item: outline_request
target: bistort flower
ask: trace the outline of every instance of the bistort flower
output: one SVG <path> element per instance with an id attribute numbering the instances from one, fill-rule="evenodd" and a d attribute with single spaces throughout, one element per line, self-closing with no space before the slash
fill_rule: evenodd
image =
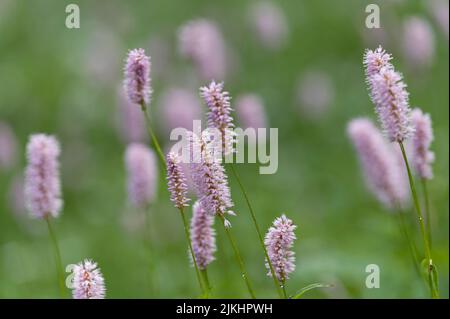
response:
<path id="1" fill-rule="evenodd" d="M 76 265 L 73 269 L 73 289 L 72 294 L 74 299 L 104 299 L 106 290 L 103 276 L 100 270 L 97 266 L 97 263 L 91 260 L 85 259 L 85 260 Z"/>

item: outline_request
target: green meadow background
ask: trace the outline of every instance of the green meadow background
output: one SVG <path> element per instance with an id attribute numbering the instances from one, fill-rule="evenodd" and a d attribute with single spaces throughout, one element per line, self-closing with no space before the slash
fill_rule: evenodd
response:
<path id="1" fill-rule="evenodd" d="M 127 204 L 125 186 L 124 145 L 116 130 L 117 90 L 121 84 L 123 61 L 129 48 L 144 47 L 151 56 L 155 68 L 152 76 L 153 94 L 151 112 L 158 116 L 161 93 L 171 86 L 183 86 L 196 92 L 205 82 L 198 78 L 190 62 L 179 57 L 176 42 L 177 29 L 186 21 L 201 17 L 214 20 L 222 30 L 226 42 L 238 62 L 224 84 L 232 97 L 250 91 L 263 97 L 270 126 L 279 129 L 279 167 L 275 175 L 259 175 L 257 164 L 240 164 L 236 166 L 253 204 L 261 227 L 265 232 L 275 217 L 285 212 L 298 226 L 295 247 L 297 268 L 286 285 L 289 293 L 315 282 L 334 284 L 332 288 L 310 291 L 304 298 L 428 298 L 427 289 L 412 268 L 409 253 L 397 226 L 395 217 L 383 209 L 365 187 L 354 151 L 346 135 L 347 122 L 357 116 L 375 117 L 366 89 L 361 58 L 366 47 L 376 48 L 377 42 L 366 42 L 368 30 L 365 26 L 365 6 L 376 1 L 289 0 L 277 1 L 289 23 L 289 38 L 285 47 L 275 52 L 264 49 L 256 39 L 248 22 L 248 11 L 251 1 L 171 1 L 118 1 L 0 0 L 0 120 L 10 124 L 20 143 L 18 160 L 12 171 L 0 171 L 0 298 L 59 298 L 54 262 L 45 222 L 28 218 L 25 212 L 16 212 L 11 205 L 11 185 L 20 178 L 26 164 L 24 150 L 29 135 L 36 132 L 55 133 L 62 145 L 61 171 L 65 208 L 54 224 L 66 266 L 90 257 L 98 262 L 105 277 L 108 298 L 196 298 L 199 292 L 194 270 L 190 267 L 181 220 L 169 202 L 165 181 L 161 172 L 157 201 L 149 211 L 152 254 L 143 243 L 141 224 Z M 432 148 L 436 154 L 435 177 L 429 184 L 433 221 L 433 253 L 440 275 L 441 296 L 448 298 L 449 250 L 449 139 L 449 62 L 448 39 L 435 22 L 424 1 L 380 1 L 381 23 L 388 37 L 383 47 L 394 54 L 396 68 L 404 74 L 413 106 L 418 106 L 432 115 L 435 138 Z M 234 232 L 258 298 L 277 297 L 271 279 L 266 274 L 263 255 L 248 211 L 235 179 L 229 177 L 237 217 L 231 217 Z M 407 64 L 400 47 L 402 20 L 411 15 L 418 15 L 429 21 L 435 34 L 435 57 L 431 66 L 419 72 Z M 328 111 L 321 118 L 311 119 L 299 114 L 295 97 L 297 78 L 310 69 L 326 72 L 332 80 L 335 92 Z M 244 298 L 248 295 L 222 227 L 216 227 L 218 251 L 208 270 L 215 298 Z M 79 4 L 81 12 L 81 29 L 65 28 L 65 6 L 70 3 Z M 366 289 L 367 264 L 377 264 L 380 268 L 380 289 Z M 170 144 L 159 120 L 155 128 L 165 147 Z M 164 52 L 157 52 L 157 42 L 166 44 Z M 421 250 L 420 236 L 415 236 Z M 414 219 L 414 210 L 407 212 Z"/>

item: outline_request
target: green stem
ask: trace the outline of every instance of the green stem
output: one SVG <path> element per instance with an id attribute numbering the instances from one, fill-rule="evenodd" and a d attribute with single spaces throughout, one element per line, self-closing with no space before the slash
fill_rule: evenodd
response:
<path id="1" fill-rule="evenodd" d="M 425 208 L 426 226 L 428 235 L 428 239 L 430 247 L 430 251 L 432 248 L 432 241 L 431 222 L 430 209 L 428 191 L 426 179 L 421 178 L 421 181 L 423 193 L 425 204 Z"/>
<path id="2" fill-rule="evenodd" d="M 285 281 L 283 281 L 282 284 L 281 288 L 282 286 L 283 297 L 284 299 L 288 299 L 288 294 L 287 296 L 285 285 Z"/>
<path id="3" fill-rule="evenodd" d="M 211 287 L 208 276 L 207 268 L 200 270 L 200 272 L 202 276 L 204 283 L 206 287 L 206 298 L 208 299 L 212 288 Z"/>
<path id="4" fill-rule="evenodd" d="M 141 103 L 141 108 L 144 114 L 146 122 L 147 129 L 150 135 L 155 148 L 162 162 L 165 163 L 165 158 L 159 143 L 154 132 L 152 128 L 150 116 L 147 111 L 148 109 L 144 103 Z"/>
<path id="5" fill-rule="evenodd" d="M 229 228 L 225 226 L 225 221 L 224 217 L 220 214 L 217 214 L 221 221 L 224 226 L 225 232 L 230 242 L 235 255 L 235 257 L 239 265 L 241 273 L 241 275 L 245 282 L 249 293 L 251 297 L 251 298 L 255 299 L 255 295 L 252 288 L 241 256 L 238 249 L 235 241 L 233 237 Z"/>
<path id="6" fill-rule="evenodd" d="M 420 272 L 419 268 L 420 262 L 419 260 L 416 246 L 413 240 L 409 234 L 408 227 L 405 221 L 402 211 L 398 210 L 397 214 L 398 218 L 399 227 L 404 237 L 404 238 L 408 245 L 413 264 L 415 270 L 418 275 L 420 276 Z"/>
<path id="7" fill-rule="evenodd" d="M 255 213 L 251 205 L 249 198 L 241 181 L 239 176 L 234 168 L 233 164 L 230 165 L 232 173 L 236 179 L 240 189 L 245 199 L 247 205 L 250 212 L 253 223 L 257 232 L 260 244 L 264 252 L 265 257 L 266 261 L 269 266 L 273 281 L 280 298 L 286 297 L 285 292 L 282 292 L 281 285 L 278 280 L 275 273 L 273 266 L 268 254 L 261 231 L 257 222 Z"/>
<path id="8" fill-rule="evenodd" d="M 65 285 L 64 274 L 62 264 L 60 251 L 57 239 L 54 231 L 51 225 L 51 223 L 49 217 L 45 217 L 45 218 L 48 228 L 49 233 L 52 243 L 55 257 L 55 261 L 57 273 L 57 279 L 60 291 L 61 297 L 65 298 L 66 294 L 65 293 Z"/>
<path id="9" fill-rule="evenodd" d="M 426 232 L 422 214 L 414 182 L 403 143 L 399 142 L 400 147 L 407 171 L 411 191 L 419 222 L 420 230 L 423 239 L 426 259 L 428 263 L 427 268 L 429 280 L 428 281 L 430 287 L 432 298 L 439 298 L 439 293 L 436 286 L 433 283 L 431 279 L 434 266 L 433 263 L 430 246 L 428 241 L 428 237 Z"/>
<path id="10" fill-rule="evenodd" d="M 186 239 L 188 242 L 188 244 L 192 259 L 195 269 L 198 281 L 203 294 L 207 296 L 207 289 L 205 289 L 202 281 L 200 273 L 193 250 L 188 226 L 184 212 L 183 208 L 179 208 L 180 213 L 183 221 L 183 223 Z"/>

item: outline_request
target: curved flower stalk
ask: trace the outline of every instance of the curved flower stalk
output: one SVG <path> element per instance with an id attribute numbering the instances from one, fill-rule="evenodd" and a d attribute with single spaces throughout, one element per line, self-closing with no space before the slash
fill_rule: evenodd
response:
<path id="1" fill-rule="evenodd" d="M 428 274 L 428 282 L 432 297 L 439 298 L 438 286 L 434 283 L 438 282 L 436 267 L 433 263 L 430 245 L 425 227 L 413 177 L 410 168 L 403 142 L 413 134 L 414 130 L 410 122 L 410 118 L 409 95 L 403 82 L 401 74 L 395 71 L 393 65 L 389 62 L 379 62 L 386 60 L 374 58 L 378 53 L 384 52 L 381 47 L 375 51 L 367 50 L 365 54 L 364 62 L 366 69 L 367 82 L 369 87 L 371 97 L 383 129 L 391 142 L 397 142 L 401 150 L 408 176 L 411 192 L 413 198 L 421 233 L 423 240 L 426 259 L 426 266 Z M 376 65 L 381 66 L 377 72 Z M 367 61 L 375 61 L 378 63 L 371 63 Z"/>
<path id="2" fill-rule="evenodd" d="M 155 199 L 156 195 L 158 173 L 155 156 L 152 150 L 143 144 L 133 143 L 127 147 L 125 154 L 125 163 L 127 171 L 127 184 L 128 196 L 130 203 L 136 207 L 143 208 L 150 204 Z"/>
<path id="3" fill-rule="evenodd" d="M 353 120 L 348 124 L 347 131 L 350 138 L 357 152 L 363 171 L 368 188 L 384 206 L 391 210 L 396 210 L 407 205 L 409 198 L 408 194 L 407 181 L 405 181 L 397 157 L 396 153 L 383 137 L 381 133 L 369 119 L 363 118 L 358 118 Z"/>
<path id="4" fill-rule="evenodd" d="M 285 297 L 286 297 L 285 287 L 285 283 L 289 276 L 295 269 L 295 254 L 292 250 L 293 244 L 296 237 L 294 231 L 297 227 L 292 221 L 283 214 L 281 217 L 276 218 L 272 225 L 269 229 L 265 237 L 265 243 L 270 260 L 271 261 L 278 279 L 282 284 Z M 266 266 L 268 270 L 267 276 L 273 276 L 268 263 L 266 259 Z"/>
<path id="5" fill-rule="evenodd" d="M 73 267 L 73 290 L 72 294 L 74 299 L 104 299 L 106 291 L 103 275 L 97 265 L 97 263 L 91 260 L 86 259 Z"/>
<path id="6" fill-rule="evenodd" d="M 44 134 L 35 134 L 30 136 L 27 146 L 27 156 L 28 164 L 25 173 L 25 179 L 24 192 L 26 204 L 29 211 L 33 217 L 46 220 L 50 237 L 53 245 L 58 280 L 61 296 L 65 296 L 64 279 L 61 257 L 57 239 L 50 222 L 50 217 L 58 217 L 63 204 L 59 174 L 59 161 L 60 149 L 59 144 L 55 137 Z"/>

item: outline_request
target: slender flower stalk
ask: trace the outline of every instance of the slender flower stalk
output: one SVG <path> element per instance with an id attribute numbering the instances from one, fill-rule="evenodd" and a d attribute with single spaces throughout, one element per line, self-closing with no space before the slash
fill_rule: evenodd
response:
<path id="1" fill-rule="evenodd" d="M 225 156 L 234 152 L 234 135 L 229 133 L 234 126 L 231 114 L 232 109 L 230 103 L 229 93 L 223 90 L 223 83 L 216 83 L 213 81 L 207 86 L 200 88 L 201 95 L 209 109 L 208 118 L 208 127 L 211 129 L 216 129 L 220 131 L 222 142 L 222 146 L 221 150 Z M 261 245 L 267 260 L 269 260 L 269 265 L 273 274 L 273 268 L 263 241 L 263 237 L 257 222 L 256 217 L 248 196 L 236 170 L 234 168 L 232 163 L 231 166 L 232 173 L 238 182 L 241 191 L 245 199 Z M 276 289 L 281 298 L 282 295 L 280 285 L 275 276 L 273 276 Z M 224 218 L 225 223 L 229 222 Z M 219 172 L 219 177 L 221 177 L 221 173 Z M 217 170 L 222 170 L 218 168 Z"/>
<path id="2" fill-rule="evenodd" d="M 289 274 L 295 270 L 295 253 L 292 251 L 293 243 L 296 238 L 294 231 L 297 227 L 292 221 L 283 214 L 281 217 L 275 219 L 272 226 L 269 229 L 265 238 L 265 243 L 269 256 L 270 260 L 274 266 L 275 270 L 275 274 L 280 282 L 282 283 L 283 289 L 284 297 L 287 298 L 285 287 L 286 280 L 289 278 Z M 266 275 L 273 276 L 267 260 L 266 261 L 266 266 L 269 271 Z"/>
<path id="3" fill-rule="evenodd" d="M 85 259 L 85 260 L 76 265 L 73 269 L 73 290 L 72 294 L 74 299 L 104 299 L 106 291 L 103 275 L 97 265 L 97 263 L 91 260 Z"/>
<path id="4" fill-rule="evenodd" d="M 199 284 L 201 289 L 206 297 L 208 294 L 208 289 L 204 287 L 204 284 L 200 273 L 196 255 L 192 244 L 191 237 L 184 212 L 184 208 L 189 200 L 187 197 L 187 191 L 186 178 L 180 165 L 180 161 L 178 157 L 174 152 L 169 152 L 166 158 L 168 189 L 170 193 L 170 198 L 174 205 L 179 211 L 181 215 L 185 232 L 186 239 L 188 242 L 189 250 L 196 273 Z"/>
<path id="5" fill-rule="evenodd" d="M 132 102 L 139 105 L 145 117 L 147 129 L 151 138 L 158 155 L 165 168 L 167 169 L 165 156 L 164 156 L 159 142 L 153 130 L 150 117 L 147 106 L 150 102 L 150 97 L 152 92 L 150 84 L 151 83 L 150 74 L 150 57 L 146 56 L 143 49 L 136 49 L 130 51 L 126 60 L 126 64 L 124 70 L 125 79 L 124 80 L 124 86 L 129 99 Z M 193 257 L 192 248 L 187 222 L 183 210 L 183 205 L 179 209 L 190 251 Z M 193 256 L 194 263 L 198 280 L 202 291 L 204 291 L 202 282 L 195 259 Z"/>
<path id="6" fill-rule="evenodd" d="M 235 215 L 235 213 L 229 209 L 233 206 L 230 190 L 228 186 L 228 180 L 221 162 L 222 158 L 214 153 L 214 146 L 212 146 L 205 140 L 203 135 L 199 137 L 191 131 L 189 135 L 191 149 L 194 153 L 191 159 L 191 170 L 192 178 L 199 201 L 207 214 L 218 217 L 221 221 L 225 229 L 226 234 L 232 247 L 243 278 L 251 297 L 255 297 L 245 266 L 233 236 L 230 230 L 231 224 L 225 217 L 226 214 Z M 205 136 L 210 136 L 207 131 Z"/>
<path id="7" fill-rule="evenodd" d="M 62 269 L 62 264 L 60 251 L 57 239 L 50 222 L 51 217 L 58 217 L 63 204 L 61 197 L 61 188 L 59 174 L 59 162 L 60 148 L 58 142 L 55 137 L 43 134 L 35 134 L 31 136 L 27 145 L 27 155 L 28 165 L 25 172 L 25 179 L 24 192 L 27 205 L 29 211 L 33 217 L 46 220 L 55 255 L 58 283 L 60 288 L 61 296 L 65 297 L 64 278 L 64 273 Z"/>
<path id="8" fill-rule="evenodd" d="M 377 71 L 376 66 L 383 63 L 373 64 L 366 61 L 380 61 L 372 58 L 377 55 L 378 51 L 385 52 L 380 48 L 375 51 L 368 50 L 365 55 L 365 63 L 367 79 L 371 97 L 380 121 L 386 134 L 391 142 L 397 142 L 400 147 L 408 175 L 411 192 L 419 221 L 420 231 L 423 239 L 426 259 L 427 263 L 428 281 L 432 297 L 439 298 L 438 287 L 433 283 L 439 279 L 433 277 L 438 276 L 432 259 L 430 245 L 425 227 L 413 177 L 412 176 L 403 142 L 415 131 L 410 122 L 410 111 L 407 88 L 403 82 L 401 74 L 395 71 L 393 66 L 389 61 Z"/>
<path id="9" fill-rule="evenodd" d="M 434 153 L 429 150 L 431 144 L 433 140 L 433 135 L 431 119 L 429 114 L 424 114 L 420 109 L 416 108 L 412 112 L 411 116 L 412 124 L 415 130 L 412 140 L 413 147 L 412 162 L 415 171 L 421 182 L 425 205 L 426 226 L 430 245 L 430 249 L 432 244 L 431 229 L 431 221 L 429 199 L 427 185 L 427 181 L 433 178 L 433 174 L 431 165 L 434 161 Z"/>

